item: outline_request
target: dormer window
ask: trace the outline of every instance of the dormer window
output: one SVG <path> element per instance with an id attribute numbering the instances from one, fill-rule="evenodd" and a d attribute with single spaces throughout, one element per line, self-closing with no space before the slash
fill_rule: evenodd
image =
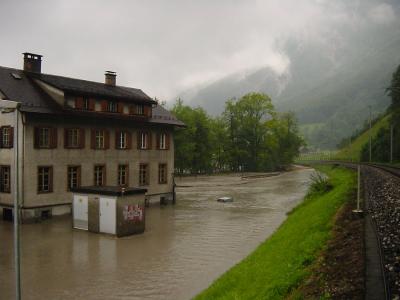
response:
<path id="1" fill-rule="evenodd" d="M 140 115 L 144 115 L 144 106 L 143 104 L 139 104 L 137 105 L 136 106 L 136 114 Z"/>
<path id="2" fill-rule="evenodd" d="M 108 104 L 108 112 L 111 112 L 116 113 L 117 111 L 117 103 L 113 101 L 109 101 Z"/>
<path id="3" fill-rule="evenodd" d="M 75 109 L 82 110 L 90 111 L 94 111 L 95 109 L 95 99 L 86 97 L 85 97 L 80 96 L 75 98 Z"/>
<path id="4" fill-rule="evenodd" d="M 90 108 L 89 99 L 87 98 L 83 98 L 83 110 L 90 110 Z"/>

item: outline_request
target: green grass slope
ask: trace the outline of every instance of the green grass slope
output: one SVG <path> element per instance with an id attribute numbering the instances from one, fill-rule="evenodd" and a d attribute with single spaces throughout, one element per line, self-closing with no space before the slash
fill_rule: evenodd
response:
<path id="1" fill-rule="evenodd" d="M 344 148 L 337 152 L 333 159 L 344 160 L 355 161 L 359 161 L 362 147 L 367 143 L 369 143 L 369 129 L 362 134 L 354 141 L 348 146 Z M 388 127 L 389 123 L 390 115 L 387 115 L 373 125 L 371 129 L 371 135 L 373 139 L 377 135 L 378 131 L 382 128 Z"/>
<path id="2" fill-rule="evenodd" d="M 308 267 L 315 259 L 329 237 L 333 218 L 338 209 L 348 198 L 355 184 L 355 176 L 351 171 L 339 168 L 323 167 L 322 171 L 328 175 L 333 186 L 332 190 L 323 194 L 311 194 L 297 207 L 290 213 L 287 219 L 271 237 L 260 245 L 254 252 L 219 278 L 207 289 L 194 299 L 282 299 L 303 281 L 309 273 Z"/>

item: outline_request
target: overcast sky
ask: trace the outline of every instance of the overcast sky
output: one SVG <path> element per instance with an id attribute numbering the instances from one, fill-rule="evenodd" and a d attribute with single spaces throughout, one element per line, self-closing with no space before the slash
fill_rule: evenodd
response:
<path id="1" fill-rule="evenodd" d="M 367 0 L 369 4 L 365 7 L 365 1 L 283 0 L 245 0 L 194 1 L 182 0 L 148 1 L 124 1 L 78 0 L 58 1 L 53 0 L 35 1 L 0 0 L 1 17 L 0 36 L 0 66 L 22 68 L 22 51 L 43 54 L 42 72 L 103 82 L 105 70 L 117 71 L 117 84 L 140 88 L 150 96 L 166 100 L 191 87 L 215 80 L 230 74 L 270 65 L 277 73 L 284 72 L 290 68 L 290 60 L 282 51 L 279 45 L 289 37 L 298 36 L 315 39 L 322 38 L 324 32 L 339 23 L 360 26 L 369 22 L 390 24 L 396 17 L 395 9 L 392 4 L 383 1 Z"/>

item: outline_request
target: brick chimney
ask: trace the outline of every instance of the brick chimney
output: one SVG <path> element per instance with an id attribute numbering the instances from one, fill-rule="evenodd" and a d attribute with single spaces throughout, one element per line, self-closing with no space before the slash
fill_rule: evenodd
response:
<path id="1" fill-rule="evenodd" d="M 29 72 L 41 73 L 41 67 L 42 55 L 35 54 L 26 52 L 24 54 L 23 52 L 24 58 L 24 63 L 23 70 Z"/>
<path id="2" fill-rule="evenodd" d="M 110 71 L 106 71 L 105 74 L 105 83 L 106 85 L 115 86 L 116 84 L 116 72 Z"/>

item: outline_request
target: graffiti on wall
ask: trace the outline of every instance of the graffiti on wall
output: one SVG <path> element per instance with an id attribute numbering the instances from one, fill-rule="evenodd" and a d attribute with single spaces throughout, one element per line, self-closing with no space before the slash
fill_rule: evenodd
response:
<path id="1" fill-rule="evenodd" d="M 123 211 L 124 220 L 127 221 L 139 222 L 143 221 L 144 211 L 144 207 L 137 204 L 135 205 L 125 205 Z"/>

